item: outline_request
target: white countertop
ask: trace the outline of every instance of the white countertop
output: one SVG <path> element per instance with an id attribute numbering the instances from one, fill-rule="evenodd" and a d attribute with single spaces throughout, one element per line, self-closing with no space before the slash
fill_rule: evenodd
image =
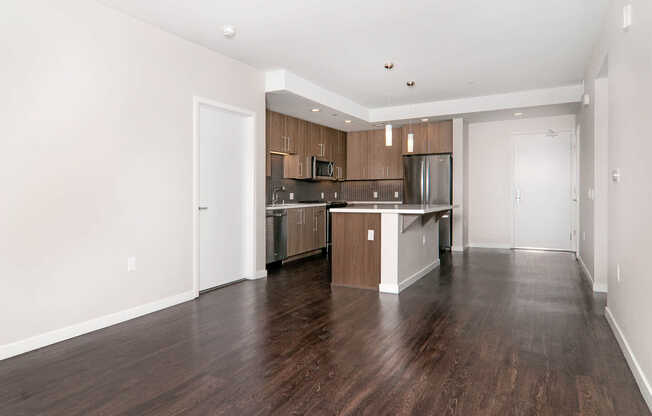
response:
<path id="1" fill-rule="evenodd" d="M 291 209 L 298 208 L 314 207 L 319 206 L 325 206 L 328 204 L 324 202 L 325 203 L 289 203 L 274 205 L 270 205 L 266 206 L 266 210 Z"/>
<path id="2" fill-rule="evenodd" d="M 454 205 L 431 205 L 409 204 L 358 204 L 340 208 L 333 208 L 329 211 L 336 213 L 371 213 L 404 214 L 420 215 L 437 212 L 446 211 L 453 209 Z"/>

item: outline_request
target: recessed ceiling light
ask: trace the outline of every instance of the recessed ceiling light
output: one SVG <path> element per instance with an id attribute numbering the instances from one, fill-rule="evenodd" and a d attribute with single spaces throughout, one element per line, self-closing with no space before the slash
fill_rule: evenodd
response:
<path id="1" fill-rule="evenodd" d="M 409 81 L 405 84 L 409 87 L 411 87 L 415 86 L 415 81 Z"/>
<path id="2" fill-rule="evenodd" d="M 236 30 L 234 26 L 232 25 L 227 25 L 223 26 L 223 36 L 230 39 L 234 37 L 236 33 Z"/>
<path id="3" fill-rule="evenodd" d="M 394 65 L 394 63 L 392 62 L 388 62 L 384 64 L 384 68 L 388 70 L 389 70 L 393 69 Z"/>
<path id="4" fill-rule="evenodd" d="M 515 112 L 514 115 L 516 117 L 520 117 L 524 115 L 524 113 L 522 112 Z"/>
<path id="5" fill-rule="evenodd" d="M 344 120 L 344 122 L 348 124 L 351 123 L 351 120 Z"/>
<path id="6" fill-rule="evenodd" d="M 314 108 L 310 111 L 314 112 L 318 112 L 321 110 L 318 108 Z"/>
<path id="7" fill-rule="evenodd" d="M 376 124 L 373 126 L 378 127 L 382 127 L 385 125 L 381 123 L 377 123 L 379 124 Z"/>
<path id="8" fill-rule="evenodd" d="M 430 119 L 426 118 L 422 118 L 421 120 L 422 122 L 426 122 Z"/>

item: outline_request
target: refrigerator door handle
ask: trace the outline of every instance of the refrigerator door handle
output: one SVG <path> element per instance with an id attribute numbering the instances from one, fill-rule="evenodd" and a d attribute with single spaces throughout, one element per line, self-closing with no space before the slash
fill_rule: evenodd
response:
<path id="1" fill-rule="evenodd" d="M 420 167 L 420 193 L 419 197 L 420 201 L 418 202 L 423 203 L 425 196 L 425 190 L 424 188 L 425 184 L 424 180 L 425 160 L 421 160 Z"/>

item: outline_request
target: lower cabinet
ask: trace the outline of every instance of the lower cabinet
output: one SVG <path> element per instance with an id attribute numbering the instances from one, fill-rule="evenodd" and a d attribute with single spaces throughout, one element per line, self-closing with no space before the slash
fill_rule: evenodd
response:
<path id="1" fill-rule="evenodd" d="M 290 257 L 325 247 L 326 243 L 326 212 L 325 207 L 318 206 L 318 207 L 295 208 L 287 209 L 288 213 L 287 252 L 287 256 Z"/>

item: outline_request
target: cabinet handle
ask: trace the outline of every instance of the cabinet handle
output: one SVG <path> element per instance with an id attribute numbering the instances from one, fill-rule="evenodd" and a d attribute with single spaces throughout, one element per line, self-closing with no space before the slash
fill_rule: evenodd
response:
<path id="1" fill-rule="evenodd" d="M 302 164 L 299 160 L 298 162 L 299 166 L 299 175 L 300 177 L 304 176 L 302 174 Z"/>

